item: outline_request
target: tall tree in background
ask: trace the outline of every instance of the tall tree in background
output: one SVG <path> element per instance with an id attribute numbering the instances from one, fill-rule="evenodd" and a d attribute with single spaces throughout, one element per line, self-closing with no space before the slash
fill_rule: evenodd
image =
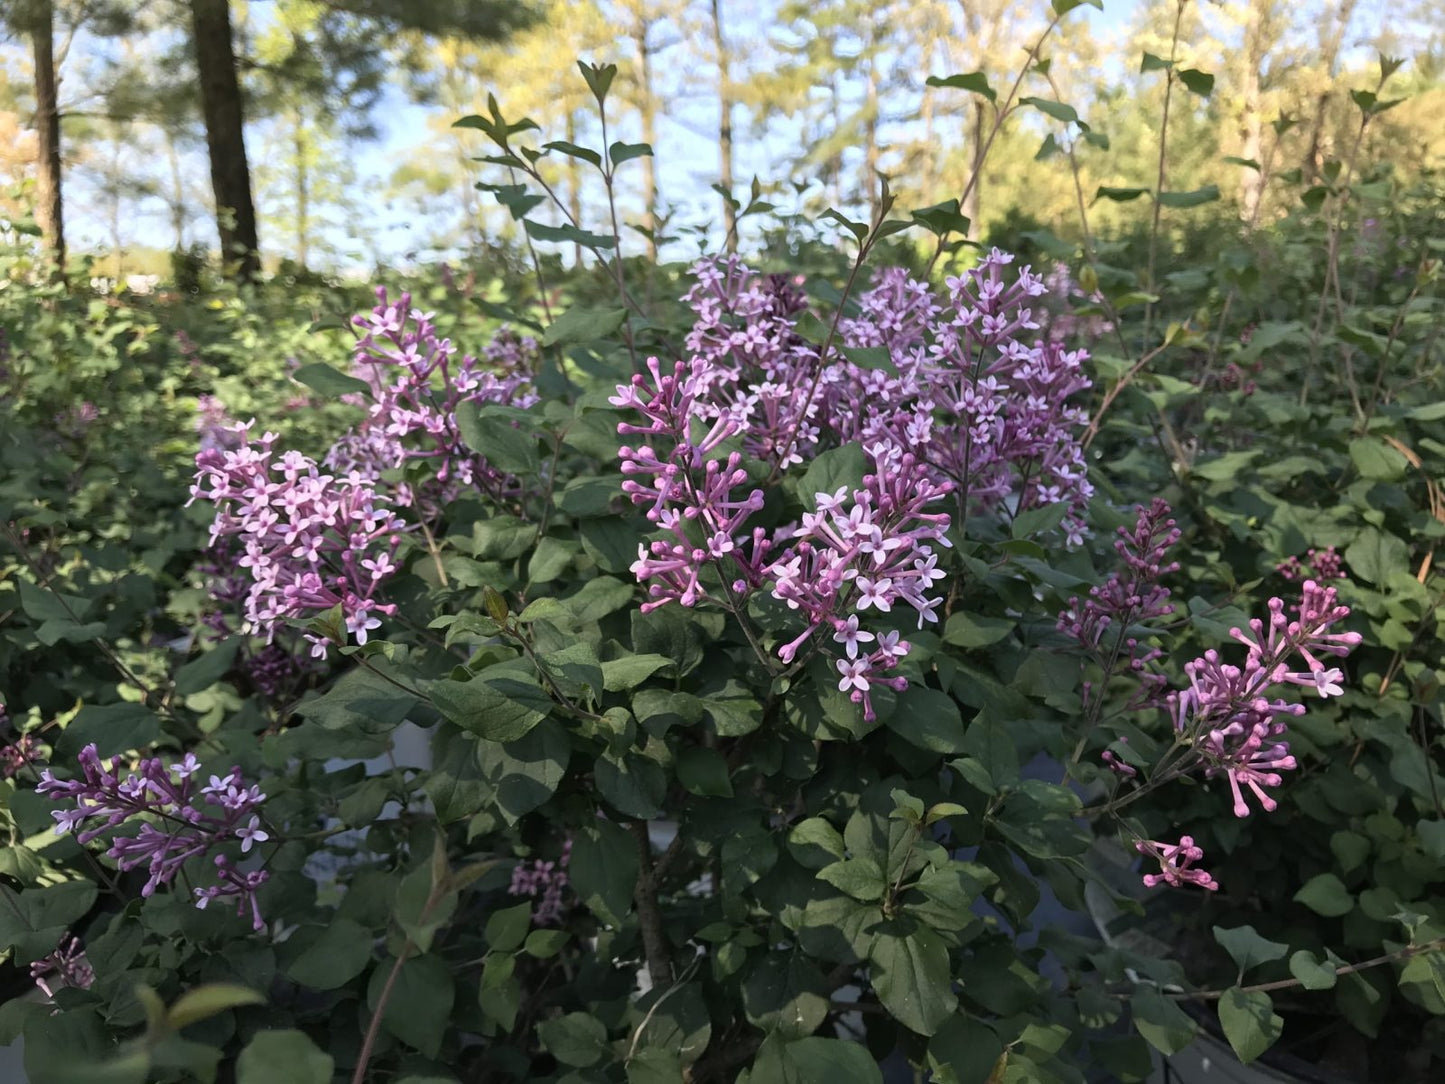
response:
<path id="1" fill-rule="evenodd" d="M 710 0 L 711 21 L 717 77 L 717 91 L 719 103 L 719 149 L 720 163 L 719 184 L 729 196 L 723 199 L 723 206 L 726 252 L 736 253 L 738 244 L 736 214 L 731 198 L 734 182 L 734 165 L 732 117 L 735 104 L 731 78 L 731 54 L 726 38 L 721 12 L 722 0 Z"/>
<path id="2" fill-rule="evenodd" d="M 223 264 L 235 258 L 235 275 L 242 280 L 254 279 L 260 269 L 259 238 L 245 143 L 245 122 L 228 0 L 190 0 L 192 36 L 207 142 Z"/>
<path id="3" fill-rule="evenodd" d="M 57 70 L 54 51 L 55 13 L 53 0 L 13 0 L 13 6 L 0 15 L 11 31 L 28 40 L 33 64 L 35 97 L 33 126 L 37 136 L 37 176 L 35 216 L 55 274 L 63 278 L 66 253 L 64 228 L 60 118 Z"/>
<path id="4" fill-rule="evenodd" d="M 35 125 L 38 138 L 38 176 L 36 217 L 52 259 L 56 275 L 63 279 L 65 274 L 66 247 L 64 229 L 60 127 L 57 76 L 54 59 L 54 9 L 52 0 L 30 0 L 30 32 L 35 73 L 36 99 Z"/>

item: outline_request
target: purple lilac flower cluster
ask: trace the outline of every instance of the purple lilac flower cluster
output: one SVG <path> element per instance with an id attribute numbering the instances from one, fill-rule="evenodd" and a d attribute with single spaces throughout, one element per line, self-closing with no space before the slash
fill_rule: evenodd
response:
<path id="1" fill-rule="evenodd" d="M 200 765 L 193 753 L 168 766 L 157 757 L 143 760 L 122 779 L 117 758 L 106 766 L 92 743 L 79 753 L 80 779 L 59 780 L 47 769 L 35 791 L 49 797 L 74 800 L 74 807 L 53 812 L 59 830 L 73 832 L 83 845 L 135 818 L 144 818 L 136 835 L 115 837 L 107 853 L 123 871 L 146 865 L 149 875 L 141 896 L 151 896 L 160 885 L 169 885 L 186 863 L 237 841 L 243 854 L 270 838 L 257 811 L 266 798 L 257 785 L 247 786 L 237 767 L 222 777 L 211 775 L 206 786 L 196 785 Z M 269 878 L 264 870 L 243 873 L 227 855 L 217 852 L 212 858 L 217 884 L 193 889 L 198 909 L 220 899 L 235 900 L 238 915 L 250 912 L 256 930 L 264 928 L 255 893 Z"/>
<path id="2" fill-rule="evenodd" d="M 1298 555 L 1289 557 L 1278 565 L 1276 570 L 1286 581 L 1293 581 L 1297 579 L 1312 578 L 1316 581 L 1330 581 L 1344 578 L 1343 560 L 1333 545 L 1323 550 L 1310 549 L 1302 560 Z"/>
<path id="3" fill-rule="evenodd" d="M 1105 680 L 1112 676 L 1115 667 L 1124 663 L 1137 681 L 1137 690 L 1126 710 L 1136 710 L 1160 702 L 1168 679 L 1152 666 L 1164 654 L 1159 648 L 1139 643 L 1127 630 L 1173 614 L 1170 591 L 1160 583 L 1161 578 L 1180 569 L 1178 563 L 1168 559 L 1169 549 L 1182 537 L 1166 501 L 1156 498 L 1147 509 L 1139 506 L 1133 530 L 1120 526 L 1114 547 L 1123 564 L 1123 571 L 1113 571 L 1102 584 L 1092 587 L 1086 600 L 1071 597 L 1067 608 L 1059 614 L 1057 628 L 1079 643 L 1106 669 Z M 1094 692 L 1086 681 L 1084 688 L 1085 704 Z M 1116 757 L 1108 763 L 1119 771 Z"/>
<path id="4" fill-rule="evenodd" d="M 89 989 L 95 980 L 95 973 L 88 961 L 79 939 L 72 936 L 62 940 L 52 953 L 30 964 L 29 973 L 38 988 L 49 998 L 53 998 L 57 990 L 64 988 Z"/>
<path id="5" fill-rule="evenodd" d="M 536 859 L 519 862 L 513 872 L 508 892 L 512 895 L 532 897 L 537 901 L 531 919 L 535 925 L 546 926 L 558 924 L 562 918 L 565 892 L 569 884 L 567 869 L 570 860 L 571 842 L 570 837 L 564 844 L 558 861 Z"/>
<path id="6" fill-rule="evenodd" d="M 874 716 L 869 693 L 875 680 L 899 689 L 902 679 L 884 677 L 909 650 L 897 635 L 859 628 L 859 615 L 906 603 L 918 612 L 920 629 L 938 615 L 928 590 L 943 577 L 931 544 L 945 544 L 951 517 L 924 506 L 955 493 L 961 506 L 1017 512 L 1047 504 L 1066 503 L 1065 531 L 1073 544 L 1083 538 L 1082 508 L 1091 495 L 1079 439 L 1086 417 L 1065 402 L 1089 384 L 1080 371 L 1085 355 L 1040 338 L 1029 302 L 1046 288 L 1027 268 L 1006 282 L 1011 257 L 995 250 L 970 274 L 950 281 L 947 306 L 901 269 L 883 270 L 860 300 L 860 314 L 838 323 L 845 353 L 825 359 L 796 329 L 806 305 L 799 278 L 755 275 L 734 257 L 695 266 L 696 285 L 685 297 L 696 317 L 685 344 L 691 356 L 668 367 L 655 359 L 608 401 L 641 414 L 644 421 L 619 423 L 619 434 L 643 439 L 620 448 L 625 492 L 665 534 L 641 548 L 633 571 L 649 590 L 645 611 L 673 602 L 690 607 L 712 597 L 703 581 L 709 568 L 718 575 L 718 603 L 736 611 L 750 593 L 765 588 L 805 617 L 804 633 L 778 650 L 785 664 L 822 629 L 842 646 L 839 687 Z M 854 442 L 862 446 L 872 471 L 862 489 L 810 495 L 817 506 L 800 525 L 771 532 L 750 523 L 765 498 L 744 467 L 744 455 L 760 460 L 775 475 L 829 448 Z M 856 364 L 846 350 L 883 348 L 889 357 L 883 369 Z"/>
<path id="7" fill-rule="evenodd" d="M 244 602 L 246 631 L 272 640 L 281 621 L 306 618 L 339 606 L 346 630 L 359 645 L 396 607 L 376 600 L 377 588 L 398 569 L 393 559 L 406 523 L 381 505 L 385 500 L 370 482 L 356 474 L 341 479 L 319 471 L 314 461 L 294 450 L 275 458 L 276 434 L 250 439 L 248 422 L 236 428 L 246 441 L 237 450 L 209 449 L 198 454 L 196 484 L 191 487 L 191 501 L 206 499 L 217 505 L 211 532 L 212 546 L 225 537 L 239 540 L 244 550 L 237 565 L 247 570 L 251 581 Z M 327 637 L 307 633 L 314 657 L 324 657 L 331 642 Z"/>
<path id="8" fill-rule="evenodd" d="M 417 494 L 406 484 L 396 486 L 396 504 L 409 507 L 419 500 L 429 507 L 472 487 L 497 500 L 517 492 L 518 479 L 497 470 L 468 448 L 458 428 L 457 409 L 464 403 L 496 403 L 525 408 L 537 400 L 529 384 L 538 349 L 535 339 L 519 337 L 509 329 L 499 332 L 480 360 L 470 355 L 459 356 L 452 340 L 440 337 L 431 314 L 411 308 L 411 294 L 404 293 L 392 303 L 384 287 L 377 290 L 378 304 L 369 315 L 357 315 L 352 320 L 359 333 L 353 360 L 354 373 L 368 384 L 371 402 L 359 394 L 347 400 L 368 407 L 367 420 L 335 444 L 323 461 L 331 469 L 375 481 L 385 472 L 411 461 L 429 461 L 436 491 Z"/>
<path id="9" fill-rule="evenodd" d="M 901 691 L 906 680 L 884 677 L 910 650 L 896 632 L 874 633 L 859 626 L 859 613 L 889 613 L 898 602 L 914 607 L 920 624 L 935 621 L 941 600 L 925 594 L 943 575 L 929 542 L 947 545 L 948 514 L 924 511 L 926 506 L 950 491 L 950 483 L 934 481 L 915 457 L 885 448 L 861 489 L 814 494 L 815 508 L 796 526 L 773 532 L 746 522 L 763 504 L 762 489 L 740 490 L 749 480 L 737 451 L 722 459 L 708 457 L 741 429 L 736 412 L 726 411 L 693 430 L 697 403 L 710 375 L 704 366 L 677 363 L 669 374 L 655 358 L 648 361 L 651 383 L 640 373 L 609 402 L 639 411 L 645 424 L 619 423 L 619 434 L 642 434 L 667 447 L 662 457 L 652 444 L 620 447 L 625 493 L 670 537 L 641 545 L 632 572 L 649 587 L 646 611 L 673 601 L 691 607 L 710 597 L 700 576 L 710 567 L 718 572 L 725 606 L 737 609 L 751 592 L 764 588 L 805 618 L 804 633 L 777 649 L 782 662 L 792 664 L 801 646 L 821 630 L 830 631 L 846 656 L 835 660 L 840 687 L 874 719 L 870 690 L 875 681 Z"/>
<path id="10" fill-rule="evenodd" d="M 1218 883 L 1204 870 L 1189 868 L 1203 858 L 1203 850 L 1196 846 L 1192 837 L 1184 835 L 1176 845 L 1148 840 L 1137 841 L 1136 846 L 1138 852 L 1158 861 L 1161 867 L 1161 873 L 1143 875 L 1143 882 L 1148 887 L 1166 884 L 1175 887 L 1194 885 L 1212 891 L 1219 889 Z"/>
<path id="11" fill-rule="evenodd" d="M 1121 629 L 1172 613 L 1167 590 L 1157 583 L 1161 576 L 1178 568 L 1166 555 L 1180 536 L 1167 504 L 1157 498 L 1148 509 L 1140 508 L 1133 532 L 1121 528 L 1115 546 L 1126 567 L 1095 589 L 1083 603 L 1075 597 L 1059 618 L 1058 627 L 1106 664 L 1127 657 L 1141 688 L 1124 707 L 1127 711 L 1163 704 L 1178 735 L 1189 745 L 1190 757 L 1176 768 L 1175 774 L 1201 769 L 1206 778 L 1226 778 L 1237 818 L 1250 815 L 1247 791 L 1265 812 L 1276 810 L 1278 803 L 1265 789 L 1281 786 L 1283 772 L 1297 767 L 1287 740 L 1289 719 L 1305 714 L 1305 705 L 1269 697 L 1282 685 L 1298 685 L 1326 698 L 1343 694 L 1343 672 L 1326 661 L 1346 656 L 1363 639 L 1358 633 L 1334 629 L 1351 611 L 1339 602 L 1335 588 L 1305 579 L 1291 618 L 1281 597 L 1269 599 L 1269 620 L 1252 619 L 1247 630 L 1231 628 L 1231 637 L 1248 649 L 1242 667 L 1227 663 L 1215 649 L 1183 666 L 1190 685 L 1161 698 L 1162 678 L 1149 667 L 1160 655 L 1156 649 L 1142 649 L 1131 639 L 1119 639 L 1112 648 L 1103 642 L 1110 626 Z M 1209 889 L 1217 887 L 1207 873 L 1190 867 L 1204 855 L 1187 835 L 1176 845 L 1144 840 L 1136 848 L 1161 862 L 1162 873 L 1146 876 L 1145 884 L 1196 885 Z M 1136 778 L 1139 772 L 1108 749 L 1102 759 L 1124 782 Z M 1323 559 L 1326 570 L 1338 570 L 1338 557 L 1311 551 L 1310 560 Z"/>

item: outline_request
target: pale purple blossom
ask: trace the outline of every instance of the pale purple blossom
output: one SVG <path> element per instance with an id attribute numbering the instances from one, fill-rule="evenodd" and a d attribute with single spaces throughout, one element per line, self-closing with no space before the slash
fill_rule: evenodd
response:
<path id="1" fill-rule="evenodd" d="M 163 885 L 169 885 L 187 863 L 238 839 L 243 853 L 269 839 L 256 812 L 267 797 L 257 785 L 247 785 L 237 768 L 223 776 L 210 775 L 208 785 L 198 788 L 193 781 L 200 768 L 192 755 L 170 766 L 158 758 L 143 759 L 122 778 L 119 758 L 105 765 L 92 743 L 79 753 L 80 778 L 58 780 L 49 769 L 43 771 L 36 792 L 46 797 L 72 800 L 74 806 L 52 812 L 59 831 L 73 832 L 82 846 L 113 830 L 138 822 L 139 828 L 135 835 L 115 835 L 107 852 L 123 871 L 145 865 L 149 875 L 140 893 L 148 897 Z M 219 896 L 236 897 L 239 914 L 249 907 L 256 929 L 264 927 L 254 896 L 267 877 L 265 870 L 242 874 L 225 855 L 217 853 L 213 857 L 219 884 L 194 890 L 199 908 Z"/>

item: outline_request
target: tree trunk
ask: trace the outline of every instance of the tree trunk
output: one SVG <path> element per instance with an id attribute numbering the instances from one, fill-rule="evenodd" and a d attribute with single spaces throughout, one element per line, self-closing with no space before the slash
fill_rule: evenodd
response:
<path id="1" fill-rule="evenodd" d="M 1321 24 L 1320 40 L 1320 59 L 1324 74 L 1326 89 L 1319 94 L 1311 124 L 1305 157 L 1302 166 L 1305 176 L 1311 178 L 1317 177 L 1320 167 L 1320 148 L 1330 96 L 1329 86 L 1334 79 L 1337 58 L 1357 0 L 1340 0 L 1334 18 Z"/>
<path id="2" fill-rule="evenodd" d="M 244 115 L 234 50 L 228 0 L 190 0 L 194 44 L 221 247 L 223 266 L 235 261 L 235 276 L 240 280 L 254 279 L 260 268 L 257 226 L 244 138 Z"/>
<path id="3" fill-rule="evenodd" d="M 968 139 L 970 163 L 970 175 L 967 183 L 967 194 L 960 208 L 960 213 L 969 220 L 968 239 L 975 240 L 980 236 L 981 193 L 983 181 L 981 174 L 984 162 L 985 118 L 985 104 L 975 96 L 971 129 Z"/>
<path id="4" fill-rule="evenodd" d="M 304 135 L 304 111 L 298 110 L 294 135 L 296 196 L 295 221 L 297 244 L 297 267 L 304 272 L 307 268 L 309 249 L 309 225 L 310 181 L 306 154 L 307 150 Z"/>
<path id="5" fill-rule="evenodd" d="M 1242 113 L 1240 125 L 1241 148 L 1240 157 L 1259 163 L 1262 150 L 1261 81 L 1260 67 L 1263 62 L 1264 13 L 1261 9 L 1261 0 L 1251 0 L 1247 13 L 1244 31 L 1244 70 L 1242 76 Z M 1248 223 L 1256 222 L 1264 186 L 1264 175 L 1261 169 L 1241 169 L 1240 192 L 1241 216 Z"/>
<path id="6" fill-rule="evenodd" d="M 170 210 L 171 224 L 175 234 L 174 251 L 183 252 L 186 247 L 185 233 L 186 223 L 185 195 L 179 155 L 169 127 L 164 132 L 171 187 Z"/>
<path id="7" fill-rule="evenodd" d="M 644 13 L 639 10 L 635 27 L 635 36 L 639 57 L 639 85 L 638 106 L 640 115 L 642 140 L 656 151 L 656 110 L 651 73 L 651 51 L 648 39 L 649 24 Z M 648 232 L 647 251 L 649 259 L 655 262 L 657 257 L 656 227 L 657 189 L 654 155 L 642 157 L 643 176 L 644 225 Z"/>
<path id="8" fill-rule="evenodd" d="M 563 168 L 567 179 L 569 209 L 573 221 L 580 226 L 582 219 L 582 175 L 576 159 L 568 156 L 564 160 Z M 573 109 L 569 108 L 566 116 L 565 129 L 565 137 L 569 143 L 576 143 L 576 115 Z M 574 256 L 573 269 L 582 267 L 583 253 L 581 243 L 574 243 L 573 250 Z"/>
<path id="9" fill-rule="evenodd" d="M 880 159 L 880 151 L 878 137 L 879 109 L 878 81 L 876 60 L 870 59 L 867 66 L 866 100 L 865 107 L 865 173 L 864 182 L 868 196 L 869 223 L 877 222 L 881 212 L 881 193 L 878 175 Z"/>
<path id="10" fill-rule="evenodd" d="M 734 186 L 732 116 L 734 105 L 730 71 L 730 55 L 725 38 L 721 17 L 721 0 L 711 0 L 712 25 L 718 74 L 718 91 L 720 110 L 719 139 L 720 155 L 720 185 L 729 195 L 723 201 L 726 252 L 736 253 L 738 245 L 736 213 L 731 201 Z"/>
<path id="11" fill-rule="evenodd" d="M 52 0 L 37 0 L 34 11 L 34 24 L 31 30 L 36 88 L 35 126 L 38 138 L 38 177 L 36 218 L 53 264 L 54 275 L 64 281 L 66 252 L 63 219 L 62 170 L 60 147 L 60 122 L 53 39 L 54 10 Z"/>

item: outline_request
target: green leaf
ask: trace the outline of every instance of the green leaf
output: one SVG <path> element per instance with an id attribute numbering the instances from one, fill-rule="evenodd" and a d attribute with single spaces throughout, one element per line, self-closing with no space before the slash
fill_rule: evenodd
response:
<path id="1" fill-rule="evenodd" d="M 443 715 L 466 731 L 495 742 L 510 742 L 522 738 L 548 715 L 553 705 L 550 698 L 537 683 L 518 671 L 491 667 L 467 681 L 435 681 L 427 690 L 432 702 Z"/>
<path id="2" fill-rule="evenodd" d="M 1397 481 L 1406 474 L 1409 464 L 1405 456 L 1393 447 L 1376 438 L 1362 437 L 1351 441 L 1349 447 L 1350 458 L 1363 478 L 1376 481 Z"/>
<path id="3" fill-rule="evenodd" d="M 87 744 L 95 744 L 101 757 L 115 756 L 131 750 L 144 750 L 160 737 L 160 722 L 155 713 L 141 703 L 122 702 L 108 705 L 87 705 L 80 710 L 55 741 L 57 752 L 66 757 L 73 757 Z"/>
<path id="4" fill-rule="evenodd" d="M 167 1013 L 167 1023 L 174 1029 L 179 1030 L 230 1009 L 266 1003 L 263 995 L 246 987 L 232 984 L 218 983 L 196 987 L 182 994 L 170 1007 Z"/>
<path id="5" fill-rule="evenodd" d="M 853 858 L 834 863 L 819 870 L 816 877 L 833 885 L 851 897 L 864 901 L 881 900 L 887 888 L 883 871 L 877 862 L 870 858 Z"/>
<path id="6" fill-rule="evenodd" d="M 1320 990 L 1333 988 L 1336 984 L 1337 978 L 1334 966 L 1328 962 L 1320 963 L 1312 953 L 1306 950 L 1299 950 L 1291 955 L 1288 965 L 1290 972 L 1306 990 Z"/>
<path id="7" fill-rule="evenodd" d="M 699 796 L 731 798 L 734 793 L 726 758 L 716 750 L 698 746 L 684 748 L 676 757 L 676 770 L 678 780 L 688 792 Z"/>
<path id="8" fill-rule="evenodd" d="M 1017 783 L 1021 774 L 1015 739 L 1003 722 L 995 718 L 992 712 L 982 710 L 967 726 L 964 742 L 964 751 L 972 761 L 980 766 L 996 789 L 1005 789 Z M 955 760 L 950 763 L 968 777 L 970 771 Z"/>
<path id="9" fill-rule="evenodd" d="M 1213 927 L 1214 938 L 1230 955 L 1240 970 L 1241 974 L 1261 964 L 1283 958 L 1289 950 L 1287 944 L 1270 941 L 1259 935 L 1252 926 L 1245 926 L 1229 929 L 1217 926 Z"/>
<path id="10" fill-rule="evenodd" d="M 614 928 L 621 926 L 623 918 L 630 912 L 640 863 L 638 845 L 628 831 L 614 822 L 599 820 L 594 824 L 580 830 L 574 835 L 568 870 L 571 885 L 578 897 L 601 921 Z"/>
<path id="11" fill-rule="evenodd" d="M 525 232 L 535 240 L 552 243 L 567 244 L 575 244 L 594 249 L 610 249 L 615 247 L 615 239 L 611 236 L 592 233 L 569 225 L 557 227 L 544 225 L 527 218 L 524 223 Z"/>
<path id="12" fill-rule="evenodd" d="M 1422 820 L 1417 822 L 1416 829 L 1421 846 L 1425 853 L 1440 862 L 1445 862 L 1445 820 Z"/>
<path id="13" fill-rule="evenodd" d="M 951 615 L 945 625 L 943 637 L 944 642 L 954 646 L 969 648 L 984 647 L 1002 640 L 1017 626 L 1013 619 L 991 617 L 958 611 Z"/>
<path id="14" fill-rule="evenodd" d="M 450 1025 L 450 1018 L 455 996 L 454 980 L 447 962 L 436 956 L 424 955 L 409 959 L 402 965 L 382 1014 L 382 1027 L 397 1038 L 433 1059 L 440 1051 L 442 1040 Z M 393 960 L 385 959 L 372 971 L 367 993 L 367 1005 L 374 1014 L 380 1002 L 380 996 L 394 965 Z"/>
<path id="15" fill-rule="evenodd" d="M 1149 193 L 1150 189 L 1139 187 L 1123 187 L 1099 186 L 1096 192 L 1095 200 L 1106 199 L 1117 202 L 1130 202 Z"/>
<path id="16" fill-rule="evenodd" d="M 931 752 L 948 755 L 962 752 L 965 747 L 963 723 L 958 705 L 947 694 L 913 681 L 897 698 L 894 711 L 885 722 L 886 727 L 913 745 Z"/>
<path id="17" fill-rule="evenodd" d="M 1382 587 L 1392 577 L 1400 573 L 1408 573 L 1409 552 L 1406 543 L 1396 535 L 1386 533 L 1372 526 L 1363 529 L 1345 550 L 1344 557 L 1351 570 L 1369 583 Z"/>
<path id="18" fill-rule="evenodd" d="M 478 756 L 484 778 L 495 788 L 494 799 L 503 816 L 511 823 L 540 806 L 554 793 L 561 782 L 571 755 L 571 743 L 566 731 L 555 720 L 545 719 L 521 738 L 504 744 L 485 740 L 479 743 Z"/>
<path id="19" fill-rule="evenodd" d="M 589 163 L 595 167 L 601 168 L 602 159 L 598 152 L 567 141 L 553 141 L 543 144 L 543 150 L 556 151 L 566 156 Z"/>
<path id="20" fill-rule="evenodd" d="M 651 157 L 654 153 L 653 149 L 648 143 L 633 143 L 613 142 L 609 148 L 609 156 L 614 166 L 630 160 L 642 157 Z"/>
<path id="21" fill-rule="evenodd" d="M 327 397 L 336 398 L 346 394 L 356 394 L 369 395 L 370 387 L 365 381 L 342 373 L 326 363 L 316 362 L 299 367 L 292 375 L 294 379 Z"/>
<path id="22" fill-rule="evenodd" d="M 795 860 L 805 867 L 811 869 L 819 869 L 845 857 L 845 845 L 841 833 L 822 817 L 811 817 L 800 822 L 789 832 L 788 847 Z"/>
<path id="23" fill-rule="evenodd" d="M 924 1036 L 932 1035 L 957 1008 L 958 1000 L 953 991 L 948 947 L 933 930 L 919 927 L 905 936 L 880 931 L 874 942 L 869 956 L 874 989 L 885 1008 L 903 1025 Z"/>
<path id="24" fill-rule="evenodd" d="M 1185 69 L 1178 73 L 1179 79 L 1189 91 L 1199 96 L 1207 98 L 1211 95 L 1215 84 L 1215 75 L 1196 69 Z"/>
<path id="25" fill-rule="evenodd" d="M 583 1068 L 593 1065 L 607 1052 L 607 1029 L 599 1019 L 587 1013 L 573 1012 L 537 1024 L 537 1035 L 543 1046 L 560 1062 L 566 1065 Z"/>
<path id="26" fill-rule="evenodd" d="M 174 683 L 176 694 L 183 696 L 188 696 L 211 687 L 231 669 L 237 653 L 243 642 L 243 637 L 235 636 L 227 638 L 208 651 L 183 665 L 176 671 Z"/>
<path id="27" fill-rule="evenodd" d="M 544 929 L 531 930 L 525 939 L 523 951 L 534 958 L 543 959 L 549 958 L 557 954 L 570 938 L 570 934 L 566 930 Z"/>
<path id="28" fill-rule="evenodd" d="M 331 919 L 318 936 L 286 969 L 287 976 L 302 986 L 322 991 L 340 988 L 358 976 L 372 960 L 373 937 L 370 931 L 356 922 L 346 918 L 337 917 Z"/>
<path id="29" fill-rule="evenodd" d="M 1202 188 L 1187 192 L 1158 192 L 1157 199 L 1161 206 L 1178 209 L 1192 208 L 1216 201 L 1220 198 L 1219 188 L 1214 185 L 1208 185 Z"/>
<path id="30" fill-rule="evenodd" d="M 607 692 L 621 692 L 630 690 L 641 684 L 658 671 L 673 664 L 673 660 L 664 655 L 651 654 L 629 655 L 622 658 L 601 663 L 604 687 Z"/>
<path id="31" fill-rule="evenodd" d="M 544 346 L 564 345 L 594 342 L 607 339 L 616 334 L 626 321 L 628 314 L 626 309 L 594 309 L 575 304 L 548 326 L 543 334 L 542 342 Z"/>
<path id="32" fill-rule="evenodd" d="M 1140 70 L 1141 74 L 1161 70 L 1167 70 L 1173 67 L 1173 62 L 1146 51 L 1143 55 Z"/>
<path id="33" fill-rule="evenodd" d="M 0 883 L 0 949 L 9 949 L 12 963 L 28 964 L 49 954 L 55 949 L 68 926 L 83 917 L 94 903 L 97 892 L 95 884 L 86 880 L 74 880 L 44 887 L 30 887 L 19 893 Z"/>
<path id="34" fill-rule="evenodd" d="M 594 776 L 598 791 L 609 804 L 625 815 L 641 820 L 649 820 L 661 815 L 667 787 L 666 774 L 657 762 L 641 755 L 629 752 L 619 758 L 608 754 L 596 762 Z"/>
<path id="35" fill-rule="evenodd" d="M 1153 987 L 1137 989 L 1130 999 L 1134 1027 L 1148 1043 L 1167 1056 L 1177 1054 L 1194 1040 L 1196 1029 L 1192 1020 L 1173 1000 L 1165 998 Z"/>
<path id="36" fill-rule="evenodd" d="M 749 1022 L 768 1032 L 776 1032 L 787 1040 L 810 1036 L 822 1023 L 828 1012 L 828 988 L 823 976 L 816 966 L 799 954 L 785 955 L 770 953 L 763 956 L 749 972 L 742 988 L 743 1005 Z"/>
<path id="37" fill-rule="evenodd" d="M 1218 1007 L 1219 1018 L 1226 1037 L 1241 1061 L 1247 1064 L 1255 1060 L 1279 1039 L 1283 1030 L 1283 1019 L 1274 1013 L 1270 995 L 1263 991 L 1244 991 L 1238 987 L 1232 987 L 1220 999 Z"/>
<path id="38" fill-rule="evenodd" d="M 492 466 L 504 472 L 520 475 L 533 475 L 541 467 L 535 432 L 525 427 L 525 417 L 519 419 L 514 409 L 495 404 L 482 404 L 469 401 L 458 405 L 456 412 L 457 428 L 463 440 L 471 450 L 485 457 Z M 515 423 L 519 420 L 524 421 L 521 428 Z"/>
<path id="39" fill-rule="evenodd" d="M 1020 105 L 1031 105 L 1052 118 L 1067 123 L 1082 123 L 1076 111 L 1072 106 L 1055 101 L 1033 97 L 1023 97 L 1018 100 Z"/>
<path id="40" fill-rule="evenodd" d="M 1061 18 L 1070 12 L 1082 6 L 1091 6 L 1098 10 L 1103 10 L 1102 0 L 1052 0 L 1051 8 L 1054 13 Z"/>
<path id="41" fill-rule="evenodd" d="M 962 89 L 982 96 L 991 102 L 996 102 L 997 95 L 990 85 L 986 74 L 980 71 L 969 73 L 955 74 L 943 77 L 931 76 L 926 79 L 926 85 L 932 87 L 944 87 Z"/>
<path id="42" fill-rule="evenodd" d="M 256 1034 L 241 1052 L 236 1063 L 236 1084 L 330 1084 L 334 1068 L 334 1059 L 316 1046 L 306 1034 L 297 1029 L 263 1031 Z"/>
<path id="43" fill-rule="evenodd" d="M 933 233 L 941 237 L 951 232 L 956 232 L 966 235 L 971 225 L 970 220 L 961 214 L 958 200 L 950 199 L 943 202 L 910 212 L 911 217 Z"/>
<path id="44" fill-rule="evenodd" d="M 532 916 L 532 905 L 529 901 L 514 906 L 494 911 L 487 919 L 484 935 L 488 944 L 493 951 L 502 952 L 511 952 L 524 944 L 531 928 Z"/>
<path id="45" fill-rule="evenodd" d="M 1340 879 L 1332 873 L 1317 874 L 1304 884 L 1293 896 L 1294 900 L 1303 904 L 1318 914 L 1328 917 L 1339 917 L 1349 913 L 1354 907 L 1354 899 Z"/>

